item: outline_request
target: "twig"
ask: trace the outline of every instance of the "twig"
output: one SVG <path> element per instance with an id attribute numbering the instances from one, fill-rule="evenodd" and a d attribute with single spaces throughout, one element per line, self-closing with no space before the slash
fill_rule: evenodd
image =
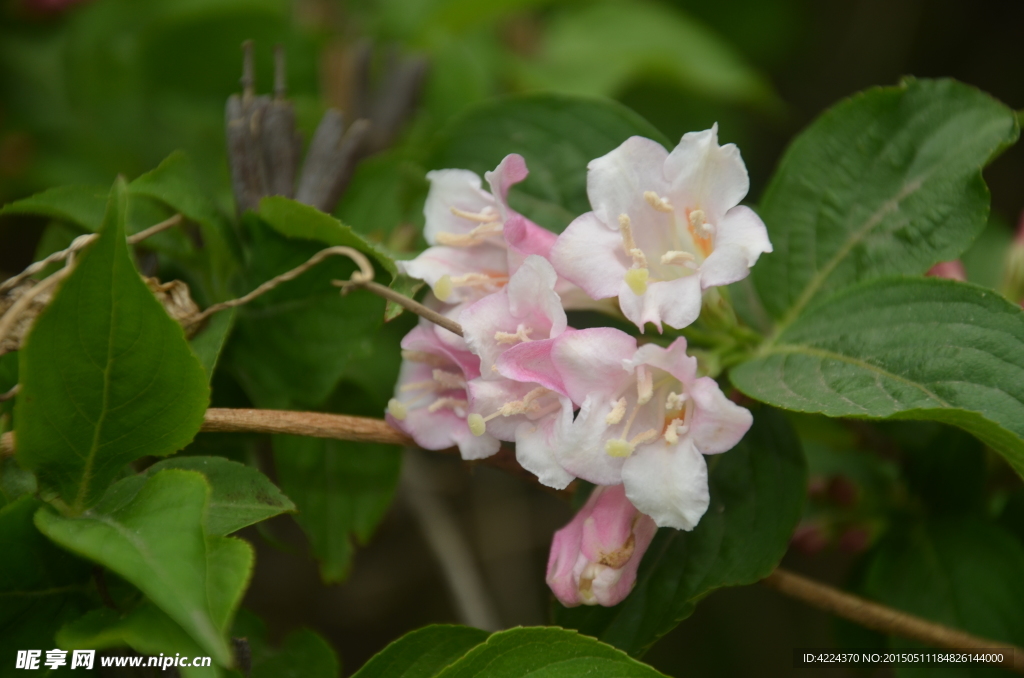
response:
<path id="1" fill-rule="evenodd" d="M 11 388 L 6 393 L 0 394 L 0 402 L 8 401 L 16 397 L 20 389 L 20 384 L 16 384 Z"/>
<path id="2" fill-rule="evenodd" d="M 319 251 L 305 263 L 273 278 L 263 283 L 249 293 L 242 297 L 213 305 L 188 320 L 188 326 L 197 324 L 216 312 L 243 305 L 264 294 L 276 288 L 282 283 L 295 279 L 328 257 L 335 255 L 344 255 L 355 261 L 359 268 L 352 276 L 352 282 L 357 283 L 372 280 L 374 274 L 372 266 L 366 257 L 360 251 L 344 246 L 336 246 Z"/>
<path id="3" fill-rule="evenodd" d="M 416 445 L 407 435 L 390 426 L 383 419 L 324 413 L 275 410 L 209 408 L 206 413 L 201 430 L 207 432 L 242 432 L 298 435 L 311 437 L 412 446 Z"/>
<path id="4" fill-rule="evenodd" d="M 762 581 L 766 585 L 817 608 L 844 618 L 871 629 L 921 642 L 936 648 L 1001 652 L 1004 656 L 1002 667 L 1024 675 L 1024 649 L 1007 642 L 998 642 L 983 638 L 911 615 L 836 589 L 778 567 L 774 572 Z"/>
<path id="5" fill-rule="evenodd" d="M 6 337 L 22 314 L 31 304 L 35 298 L 47 292 L 65 278 L 73 271 L 73 266 L 69 265 L 50 276 L 24 293 L 11 305 L 0 319 L 0 338 Z M 7 352 L 0 347 L 0 356 Z"/>
<path id="6" fill-rule="evenodd" d="M 364 281 L 352 280 L 348 281 L 333 281 L 333 284 L 346 290 L 355 287 L 364 288 L 388 300 L 395 302 L 410 311 L 458 335 L 463 337 L 463 329 L 459 323 L 390 288 L 370 280 Z"/>
<path id="7" fill-rule="evenodd" d="M 0 283 L 0 295 L 43 269 L 50 264 L 66 259 L 69 255 L 78 251 L 99 237 L 97 233 L 89 233 L 77 237 L 68 248 L 51 254 L 45 258 L 30 265 L 22 272 Z M 168 229 L 180 223 L 183 219 L 182 214 L 176 214 L 168 219 L 128 237 L 127 240 L 130 245 L 134 245 L 160 232 Z"/>
<path id="8" fill-rule="evenodd" d="M 15 445 L 15 441 L 13 432 L 8 432 L 0 435 L 0 458 L 14 455 L 16 450 Z"/>
<path id="9" fill-rule="evenodd" d="M 440 564 L 462 623 L 487 631 L 497 631 L 500 627 L 499 620 L 469 546 L 451 510 L 438 495 L 430 476 L 430 469 L 417 450 L 407 449 L 405 456 L 402 483 L 405 499 L 409 504 L 428 544 Z"/>

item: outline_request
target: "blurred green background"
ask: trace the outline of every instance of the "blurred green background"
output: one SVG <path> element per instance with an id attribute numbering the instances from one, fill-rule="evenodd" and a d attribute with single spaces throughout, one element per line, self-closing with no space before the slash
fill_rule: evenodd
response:
<path id="1" fill-rule="evenodd" d="M 270 91 L 273 44 L 287 47 L 289 90 L 306 140 L 327 106 L 350 107 L 352 49 L 362 41 L 426 57 L 431 65 L 419 107 L 394 147 L 364 162 L 337 212 L 358 230 L 383 236 L 404 222 L 416 222 L 415 206 L 403 212 L 392 199 L 407 184 L 423 186 L 416 164 L 448 121 L 468 107 L 501 94 L 545 90 L 615 98 L 643 115 L 672 139 L 718 122 L 722 139 L 739 144 L 750 172 L 755 203 L 788 140 L 834 101 L 867 87 L 894 84 L 901 76 L 953 77 L 979 87 L 1015 108 L 1024 106 L 1021 48 L 1024 43 L 1024 3 L 953 0 L 812 0 L 626 1 L 462 0 L 98 0 L 64 3 L 57 0 L 6 0 L 0 7 L 0 204 L 64 183 L 108 185 L 118 173 L 132 178 L 154 167 L 173 150 L 185 149 L 225 212 L 233 211 L 224 146 L 223 117 L 225 97 L 239 89 L 241 41 L 255 39 L 258 90 Z M 339 651 L 347 674 L 401 633 L 429 622 L 460 622 L 441 574 L 402 493 L 378 532 L 357 555 L 349 581 L 325 588 L 293 521 L 277 518 L 262 532 L 247 535 L 259 548 L 256 574 L 245 604 L 266 619 L 275 639 L 304 624 L 326 635 Z M 549 602 L 541 579 L 551 533 L 569 518 L 571 509 L 554 498 L 485 467 L 470 469 L 454 460 L 424 456 L 418 464 L 450 507 L 468 539 L 501 626 L 544 623 Z M 828 617 L 757 586 L 715 593 L 645 658 L 655 666 L 675 676 L 848 675 L 841 669 L 793 670 L 790 648 L 833 645 L 841 632 Z M 1018 146 L 985 171 L 993 196 L 995 242 L 1005 242 L 1024 205 L 1024 152 Z M 20 270 L 32 260 L 46 220 L 9 215 L 0 219 L 0 275 Z M 848 579 L 857 559 L 840 548 L 828 548 L 811 557 L 794 551 L 785 561 L 793 568 L 839 585 Z"/>

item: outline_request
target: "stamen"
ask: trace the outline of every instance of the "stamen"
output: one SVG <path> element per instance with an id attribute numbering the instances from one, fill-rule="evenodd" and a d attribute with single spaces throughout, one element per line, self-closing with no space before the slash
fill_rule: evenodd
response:
<path id="1" fill-rule="evenodd" d="M 649 272 L 647 268 L 631 268 L 625 273 L 624 280 L 634 294 L 640 296 L 646 293 L 648 284 Z"/>
<path id="2" fill-rule="evenodd" d="M 664 435 L 664 440 L 669 444 L 676 444 L 679 439 L 679 434 L 685 435 L 689 428 L 684 424 L 682 419 L 676 418 L 667 425 Z"/>
<path id="3" fill-rule="evenodd" d="M 689 252 L 673 250 L 672 251 L 668 251 L 661 256 L 661 264 L 671 265 L 688 266 L 696 261 L 696 259 L 694 255 Z"/>
<path id="4" fill-rule="evenodd" d="M 405 392 L 428 389 L 429 390 L 435 390 L 437 383 L 431 379 L 426 381 L 414 382 L 403 384 L 398 391 Z"/>
<path id="5" fill-rule="evenodd" d="M 705 221 L 706 216 L 703 210 L 698 209 L 689 212 L 689 223 L 692 228 L 698 237 L 705 239 L 710 238 L 715 232 L 715 227 Z"/>
<path id="6" fill-rule="evenodd" d="M 389 400 L 387 408 L 388 412 L 396 419 L 400 421 L 404 421 L 408 414 L 408 410 L 407 406 L 396 399 L 393 398 Z"/>
<path id="7" fill-rule="evenodd" d="M 658 194 L 653 191 L 644 191 L 644 200 L 653 208 L 658 211 L 668 213 L 672 213 L 674 209 L 670 202 L 665 198 L 658 196 Z"/>
<path id="8" fill-rule="evenodd" d="M 449 408 L 455 410 L 459 408 L 463 408 L 468 406 L 468 400 L 446 397 L 435 400 L 427 409 L 429 413 L 434 413 L 443 408 Z"/>
<path id="9" fill-rule="evenodd" d="M 489 206 L 477 213 L 470 212 L 462 210 L 453 206 L 450 209 L 453 215 L 476 222 L 483 223 L 488 223 L 495 222 L 498 216 L 497 212 L 494 208 Z"/>
<path id="10" fill-rule="evenodd" d="M 452 287 L 476 287 L 494 285 L 502 286 L 508 281 L 508 276 L 494 276 L 483 273 L 470 273 L 450 279 Z"/>
<path id="11" fill-rule="evenodd" d="M 653 374 L 644 366 L 637 367 L 638 383 L 638 399 L 637 406 L 638 408 L 650 401 L 653 395 Z"/>
<path id="12" fill-rule="evenodd" d="M 633 267 L 626 272 L 624 279 L 627 284 L 634 293 L 639 296 L 646 292 L 649 275 L 647 260 L 645 255 L 636 245 L 632 232 L 630 217 L 625 214 L 619 214 L 620 232 L 622 236 L 625 251 L 633 258 Z"/>
<path id="13" fill-rule="evenodd" d="M 426 364 L 438 367 L 449 366 L 449 361 L 443 357 L 428 353 L 419 351 L 407 350 L 401 350 L 401 357 L 405 360 Z"/>
<path id="14" fill-rule="evenodd" d="M 539 406 L 533 402 L 551 392 L 547 388 L 538 387 L 525 394 L 521 400 L 515 400 L 507 402 L 496 411 L 485 417 L 475 413 L 470 415 L 467 419 L 471 432 L 478 436 L 483 434 L 487 422 L 499 416 L 511 416 L 536 412 L 540 410 Z M 476 433 L 477 429 L 481 433 Z"/>
<path id="15" fill-rule="evenodd" d="M 682 409 L 689 397 L 687 394 L 678 394 L 674 392 L 670 392 L 666 398 L 665 407 L 666 411 L 674 411 Z"/>
<path id="16" fill-rule="evenodd" d="M 467 423 L 472 434 L 477 437 L 482 436 L 486 430 L 485 420 L 480 414 L 472 413 L 467 418 Z"/>
<path id="17" fill-rule="evenodd" d="M 445 389 L 462 389 L 466 387 L 466 382 L 463 376 L 440 369 L 435 369 L 432 373 L 433 379 L 438 385 Z"/>
<path id="18" fill-rule="evenodd" d="M 512 344 L 520 342 L 527 342 L 531 341 L 529 335 L 534 329 L 520 322 L 515 333 L 509 333 L 497 331 L 494 336 L 495 341 L 501 344 Z"/>
<path id="19" fill-rule="evenodd" d="M 606 417 L 606 424 L 613 425 L 620 423 L 625 414 L 627 402 L 624 397 L 618 400 L 612 410 Z"/>
<path id="20" fill-rule="evenodd" d="M 499 221 L 490 221 L 475 228 L 468 233 L 463 234 L 459 234 L 448 232 L 439 232 L 436 236 L 437 242 L 442 245 L 456 247 L 466 247 L 478 244 L 487 236 L 497 234 L 502 232 L 503 226 Z"/>
<path id="21" fill-rule="evenodd" d="M 658 437 L 658 432 L 652 428 L 636 435 L 628 443 L 635 448 L 637 446 L 653 440 Z"/>

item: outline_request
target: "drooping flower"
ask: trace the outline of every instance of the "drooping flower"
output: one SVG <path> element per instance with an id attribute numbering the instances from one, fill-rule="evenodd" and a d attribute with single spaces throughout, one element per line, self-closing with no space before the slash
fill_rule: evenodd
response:
<path id="1" fill-rule="evenodd" d="M 470 411 L 467 421 L 472 432 L 482 435 L 486 432 L 500 440 L 515 442 L 517 459 L 523 467 L 535 474 L 543 484 L 562 489 L 574 478 L 560 466 L 554 456 L 554 448 L 562 443 L 571 427 L 573 406 L 566 395 L 531 381 L 514 381 L 497 373 L 495 364 L 501 354 L 513 346 L 534 344 L 559 336 L 568 329 L 566 315 L 555 289 L 557 275 L 549 262 L 540 256 L 530 255 L 513 275 L 505 288 L 466 307 L 459 316 L 468 349 L 480 358 L 480 376 L 469 381 Z"/>
<path id="2" fill-rule="evenodd" d="M 553 593 L 564 606 L 571 607 L 581 604 L 610 606 L 618 604 L 627 596 L 634 586 L 639 563 L 654 537 L 657 528 L 653 520 L 636 509 L 627 498 L 621 485 L 596 487 L 584 506 L 569 524 L 554 534 L 548 563 L 546 580 Z"/>
<path id="3" fill-rule="evenodd" d="M 724 452 L 736 445 L 752 424 L 751 412 L 727 399 L 711 377 L 696 377 L 697 361 L 686 354 L 686 339 L 678 338 L 667 349 L 650 343 L 637 348 L 636 339 L 614 328 L 594 328 L 565 333 L 539 346 L 519 346 L 509 349 L 496 361 L 500 374 L 522 381 L 529 379 L 565 394 L 580 407 L 566 444 L 556 450 L 557 461 L 568 473 L 600 485 L 624 484 L 625 493 L 636 508 L 653 518 L 658 526 L 689 530 L 695 526 L 709 505 L 706 466 L 702 455 Z"/>
<path id="4" fill-rule="evenodd" d="M 593 210 L 570 223 L 550 253 L 557 272 L 596 299 L 617 297 L 623 313 L 642 330 L 647 322 L 681 328 L 691 324 L 700 313 L 703 290 L 743 279 L 762 253 L 773 251 L 764 224 L 752 210 L 738 204 L 749 190 L 749 179 L 738 149 L 732 144 L 718 145 L 717 125 L 708 130 L 686 134 L 671 154 L 655 141 L 633 136 L 613 151 L 588 163 L 587 191 Z"/>
<path id="5" fill-rule="evenodd" d="M 425 221 L 424 236 L 431 246 L 413 260 L 396 262 L 404 274 L 427 282 L 439 301 L 453 304 L 480 299 L 501 289 L 526 256 L 534 253 L 547 257 L 557 236 L 523 217 L 508 207 L 507 196 L 510 187 L 526 178 L 528 171 L 521 155 L 510 154 L 492 171 L 484 174 L 491 192 L 483 190 L 480 177 L 472 171 L 460 169 L 435 170 L 426 175 L 431 184 L 424 208 Z"/>
<path id="6" fill-rule="evenodd" d="M 479 358 L 468 351 L 461 351 L 442 341 L 434 325 L 423 319 L 401 342 L 403 360 L 394 397 L 389 401 L 386 419 L 393 426 L 407 433 L 423 449 L 436 450 L 457 446 L 463 458 L 467 460 L 484 458 L 497 452 L 501 443 L 489 434 L 478 436 L 472 433 L 466 420 L 469 412 L 468 382 L 479 376 Z"/>

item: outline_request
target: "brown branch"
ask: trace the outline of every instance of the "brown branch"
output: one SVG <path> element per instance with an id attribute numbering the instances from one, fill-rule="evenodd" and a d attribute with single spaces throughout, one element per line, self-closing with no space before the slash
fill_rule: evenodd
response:
<path id="1" fill-rule="evenodd" d="M 359 288 L 364 288 L 385 299 L 396 303 L 406 309 L 430 321 L 459 336 L 463 336 L 463 329 L 459 323 L 388 287 L 371 280 L 361 280 L 354 279 L 347 281 L 333 281 L 333 284 L 346 290 L 354 287 Z"/>
<path id="2" fill-rule="evenodd" d="M 1024 650 L 1010 643 L 993 641 L 914 616 L 839 590 L 829 586 L 783 569 L 779 568 L 761 582 L 766 585 L 812 606 L 854 622 L 870 629 L 918 641 L 935 648 L 955 650 L 976 650 L 988 653 L 1001 652 L 1004 656 L 1002 667 L 1024 675 Z"/>

